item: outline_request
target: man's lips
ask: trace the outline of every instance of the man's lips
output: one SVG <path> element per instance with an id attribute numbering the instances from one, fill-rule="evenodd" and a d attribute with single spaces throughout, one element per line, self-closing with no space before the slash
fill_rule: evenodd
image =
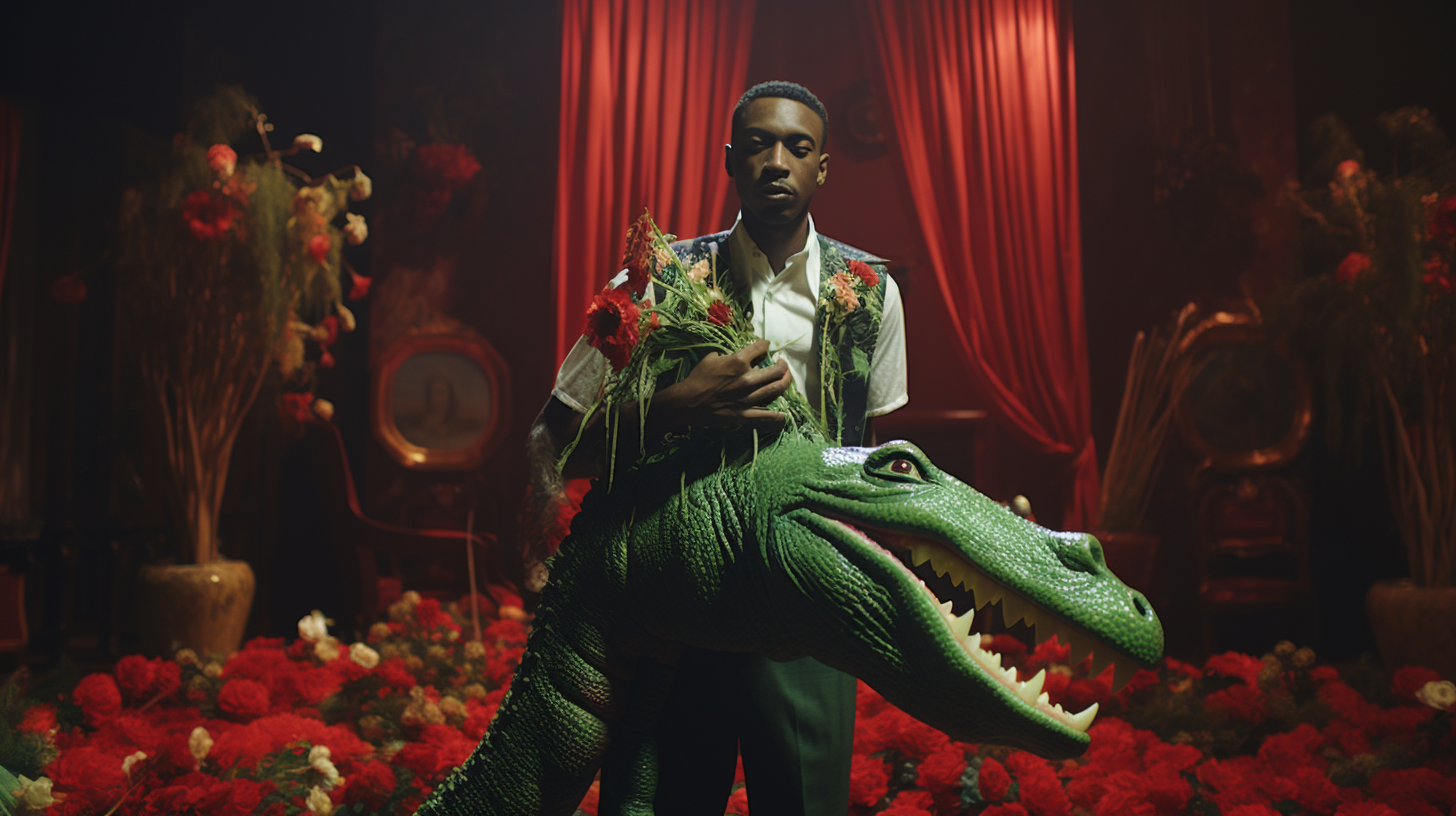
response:
<path id="1" fill-rule="evenodd" d="M 793 190 L 788 186 L 776 183 L 772 183 L 758 188 L 759 195 L 765 198 L 785 198 L 794 196 Z"/>

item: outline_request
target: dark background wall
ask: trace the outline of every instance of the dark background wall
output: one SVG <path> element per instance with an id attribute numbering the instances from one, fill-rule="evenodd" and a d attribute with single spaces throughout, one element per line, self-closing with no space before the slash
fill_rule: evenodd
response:
<path id="1" fill-rule="evenodd" d="M 358 330 L 335 351 L 341 364 L 322 379 L 370 511 L 404 522 L 458 523 L 465 506 L 478 506 L 484 523 L 509 540 L 524 462 L 519 442 L 551 383 L 549 271 L 559 57 L 554 3 L 310 3 L 271 15 L 240 7 L 165 6 L 87 13 L 38 6 L 6 10 L 0 30 L 0 92 L 32 113 L 33 230 L 15 239 L 34 263 L 11 266 L 10 277 L 29 276 L 36 299 L 31 324 L 37 340 L 37 508 L 53 541 L 105 549 L 119 525 L 146 530 L 159 524 L 156 485 L 127 429 L 140 408 L 124 398 L 126 362 L 113 359 L 110 249 L 118 193 L 140 173 L 138 145 L 167 140 L 179 129 L 186 104 L 219 83 L 243 83 L 285 133 L 318 132 L 327 146 L 310 172 L 356 163 L 386 180 L 399 138 L 467 144 L 484 167 L 441 233 L 407 230 L 397 214 L 409 206 L 385 183 L 362 209 L 371 220 L 371 241 L 349 257 L 376 285 Z M 1313 117 L 1331 110 L 1351 121 L 1373 161 L 1382 154 L 1374 114 L 1408 104 L 1424 105 L 1449 127 L 1456 126 L 1453 52 L 1443 40 L 1442 3 L 1380 4 L 1366 0 L 1213 3 L 1109 0 L 1076 5 L 1075 18 L 1084 272 L 1095 435 L 1104 453 L 1116 415 L 1126 357 L 1136 331 L 1162 323 L 1182 302 L 1228 303 L 1271 286 L 1291 264 L 1292 228 L 1275 192 L 1302 167 L 1299 134 Z M 371 438 L 367 413 L 372 312 L 393 279 L 434 274 L 444 283 L 438 310 L 493 343 L 511 367 L 511 426 L 505 443 L 477 472 L 462 475 L 412 474 L 392 464 Z M 980 408 L 949 352 L 947 314 L 934 288 L 893 153 L 850 140 L 835 117 L 830 182 L 815 201 L 815 217 L 824 232 L 895 260 L 908 312 L 912 405 L 922 408 Z M 309 585 L 281 578 L 289 570 L 327 582 L 328 558 L 308 546 L 307 501 L 279 501 L 277 475 L 293 453 L 276 421 L 256 410 L 234 460 L 224 519 L 224 552 L 265 565 L 254 631 L 285 632 Z M 840 112 L 873 84 L 871 52 L 849 7 L 829 0 L 759 4 L 748 79 L 798 78 Z M 1359 626 L 1360 594 L 1373 573 L 1401 570 L 1378 472 L 1325 467 L 1311 452 L 1316 552 L 1327 565 L 1323 610 L 1334 626 Z M 73 272 L 85 278 L 91 294 L 74 308 L 42 296 L 52 280 Z M 1017 469 L 1024 453 L 992 446 L 1004 483 L 1039 497 Z M 1160 575 L 1186 581 L 1186 563 L 1173 559 Z M 1170 167 L 1194 172 L 1180 188 L 1169 187 Z"/>

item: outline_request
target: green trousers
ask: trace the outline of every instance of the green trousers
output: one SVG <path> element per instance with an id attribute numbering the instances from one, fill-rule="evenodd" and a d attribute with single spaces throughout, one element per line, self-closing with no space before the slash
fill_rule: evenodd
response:
<path id="1" fill-rule="evenodd" d="M 844 816 L 848 809 L 848 789 L 853 745 L 856 685 L 854 678 L 809 658 L 780 663 L 757 655 L 689 650 L 680 662 L 674 683 L 657 722 L 659 777 L 655 809 L 658 816 L 722 816 L 733 783 L 737 754 L 742 753 L 752 816 Z"/>

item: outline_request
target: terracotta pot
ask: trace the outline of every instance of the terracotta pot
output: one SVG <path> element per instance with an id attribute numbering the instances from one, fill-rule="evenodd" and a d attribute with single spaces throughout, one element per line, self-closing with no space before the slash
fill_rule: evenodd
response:
<path id="1" fill-rule="evenodd" d="M 1110 570 L 1127 585 L 1147 595 L 1151 587 L 1156 557 L 1161 544 L 1161 536 L 1155 534 L 1126 531 L 1098 531 L 1093 533 L 1103 548 L 1104 557 Z"/>
<path id="2" fill-rule="evenodd" d="M 1420 586 L 1408 580 L 1376 582 L 1367 593 L 1367 612 L 1385 668 L 1392 670 L 1408 665 L 1424 666 L 1434 669 L 1446 679 L 1456 680 L 1456 588 L 1434 588 Z"/>
<path id="3" fill-rule="evenodd" d="M 255 591 L 255 575 L 246 562 L 223 560 L 204 565 L 147 565 L 139 571 L 138 616 L 144 654 L 169 657 L 181 648 L 189 648 L 201 655 L 225 656 L 237 651 L 241 644 Z"/>

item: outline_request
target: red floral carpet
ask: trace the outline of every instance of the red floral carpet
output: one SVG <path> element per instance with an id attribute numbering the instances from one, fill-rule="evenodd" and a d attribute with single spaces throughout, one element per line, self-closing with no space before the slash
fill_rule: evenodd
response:
<path id="1" fill-rule="evenodd" d="M 524 647 L 529 624 L 516 608 L 488 625 L 480 642 L 467 640 L 459 607 L 408 594 L 361 644 L 346 645 L 329 636 L 321 614 L 300 621 L 299 640 L 257 639 L 220 664 L 183 651 L 173 661 L 128 657 L 44 702 L 21 698 L 14 679 L 0 698 L 0 765 L 18 778 L 9 794 L 35 811 L 62 814 L 408 814 L 472 749 L 486 729 Z M 1448 814 L 1456 812 L 1456 687 L 1427 670 L 1407 667 L 1392 676 L 1360 666 L 1341 673 L 1287 643 L 1262 658 L 1228 652 L 1198 667 L 1170 660 L 1111 696 L 1106 674 L 1092 679 L 1051 641 L 1032 653 L 1011 637 L 997 635 L 994 646 L 1025 675 L 1046 668 L 1050 698 L 1071 710 L 1102 703 L 1086 755 L 1059 763 L 998 746 L 959 744 L 909 718 L 861 685 L 851 814 L 1031 816 L 1182 813 L 1233 816 Z M 747 792 L 739 779 L 728 812 L 747 815 Z M 580 809 L 595 814 L 595 786 Z"/>

